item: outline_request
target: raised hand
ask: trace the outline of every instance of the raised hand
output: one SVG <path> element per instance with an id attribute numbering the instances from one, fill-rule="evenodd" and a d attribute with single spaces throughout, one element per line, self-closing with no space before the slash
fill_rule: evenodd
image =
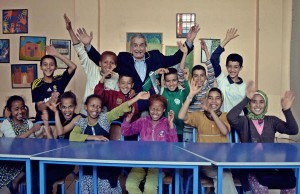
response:
<path id="1" fill-rule="evenodd" d="M 73 29 L 72 28 L 72 27 L 70 19 L 68 18 L 66 14 L 64 14 L 64 18 L 66 26 L 66 28 L 68 31 Z"/>
<path id="2" fill-rule="evenodd" d="M 150 94 L 151 93 L 147 92 L 141 91 L 143 92 L 138 93 L 137 97 L 138 95 L 138 99 L 143 100 L 148 100 L 150 98 Z"/>
<path id="3" fill-rule="evenodd" d="M 168 113 L 168 121 L 169 123 L 173 123 L 174 119 L 174 111 L 172 110 L 171 109 Z"/>
<path id="4" fill-rule="evenodd" d="M 34 131 L 32 132 L 36 132 L 40 130 L 42 125 L 40 124 L 34 124 L 32 128 L 30 128 Z"/>
<path id="5" fill-rule="evenodd" d="M 134 89 L 131 89 L 129 93 L 129 98 L 133 98 L 135 95 L 136 94 Z"/>
<path id="6" fill-rule="evenodd" d="M 229 30 L 228 28 L 225 39 L 221 42 L 220 46 L 224 48 L 226 44 L 232 40 L 233 39 L 239 36 L 237 33 L 238 30 L 235 28 L 230 28 Z"/>
<path id="7" fill-rule="evenodd" d="M 166 68 L 160 68 L 156 70 L 155 73 L 158 74 L 162 74 L 167 73 L 170 71 Z"/>
<path id="8" fill-rule="evenodd" d="M 210 106 L 209 105 L 208 100 L 206 98 L 202 98 L 201 101 L 200 107 L 204 110 L 210 112 L 211 110 Z"/>
<path id="9" fill-rule="evenodd" d="M 195 95 L 201 91 L 202 87 L 198 87 L 196 82 L 192 79 L 191 80 L 189 83 L 190 90 L 189 97 L 191 94 L 194 98 Z"/>
<path id="10" fill-rule="evenodd" d="M 252 99 L 254 95 L 257 90 L 255 86 L 255 85 L 254 81 L 250 81 L 247 83 L 246 92 L 246 96 L 250 99 Z"/>
<path id="11" fill-rule="evenodd" d="M 295 99 L 295 96 L 293 92 L 291 91 L 286 91 L 284 95 L 281 100 L 281 105 L 283 110 L 287 110 L 291 108 L 293 103 Z"/>
<path id="12" fill-rule="evenodd" d="M 173 123 L 174 119 L 174 111 L 172 110 L 171 109 L 168 113 L 168 120 L 170 129 L 174 129 L 174 121 Z"/>
<path id="13" fill-rule="evenodd" d="M 228 28 L 226 35 L 225 40 L 228 40 L 229 41 L 239 36 L 237 33 L 238 29 L 234 28 L 230 28 L 229 30 Z"/>
<path id="14" fill-rule="evenodd" d="M 131 122 L 131 120 L 133 116 L 135 111 L 134 107 L 133 106 L 131 112 L 128 112 L 125 119 L 127 123 L 128 122 Z"/>
<path id="15" fill-rule="evenodd" d="M 58 96 L 59 98 L 60 93 L 56 91 L 54 91 L 53 93 L 52 91 L 49 101 L 49 103 L 55 103 L 56 104 L 58 100 Z"/>
<path id="16" fill-rule="evenodd" d="M 44 122 L 44 124 L 48 124 L 49 114 L 48 116 L 48 111 L 47 110 L 43 110 L 42 112 L 42 116 L 41 117 Z"/>
<path id="17" fill-rule="evenodd" d="M 210 60 L 210 54 L 205 41 L 203 40 L 205 39 L 200 39 L 201 48 L 205 53 L 207 60 Z"/>
<path id="18" fill-rule="evenodd" d="M 200 39 L 201 49 L 205 50 L 203 51 L 208 51 L 208 49 L 205 41 L 203 40 L 205 39 Z"/>
<path id="19" fill-rule="evenodd" d="M 188 68 L 184 68 L 184 79 L 187 80 L 189 79 L 189 73 L 190 75 L 189 70 Z"/>
<path id="20" fill-rule="evenodd" d="M 115 74 L 116 73 L 112 70 L 114 69 L 109 69 L 107 72 L 103 73 L 103 76 L 104 78 L 109 77 Z"/>
<path id="21" fill-rule="evenodd" d="M 177 44 L 180 50 L 185 54 L 187 54 L 188 53 L 188 49 L 185 43 L 180 42 L 182 41 L 177 41 Z"/>
<path id="22" fill-rule="evenodd" d="M 195 24 L 197 25 L 191 27 L 187 35 L 187 40 L 189 43 L 193 43 L 194 40 L 197 35 L 197 33 L 198 33 L 200 29 L 199 24 Z"/>
<path id="23" fill-rule="evenodd" d="M 54 46 L 50 45 L 51 46 L 47 45 L 46 46 L 46 50 L 47 54 L 54 56 L 57 56 L 59 54 L 55 48 Z"/>
<path id="24" fill-rule="evenodd" d="M 54 113 L 58 111 L 58 109 L 57 108 L 60 103 L 56 103 L 55 101 L 51 101 L 48 103 L 46 103 L 47 107 L 52 111 L 54 112 Z"/>
<path id="25" fill-rule="evenodd" d="M 91 31 L 89 36 L 84 28 L 80 28 L 78 29 L 77 30 L 77 34 L 76 34 L 77 36 L 84 45 L 86 46 L 90 44 L 93 38 L 93 31 L 92 33 Z"/>
<path id="26" fill-rule="evenodd" d="M 139 100 L 148 100 L 150 97 L 150 93 L 148 92 L 141 91 L 143 92 L 138 93 L 135 97 L 127 101 L 128 106 L 131 106 L 132 105 Z"/>

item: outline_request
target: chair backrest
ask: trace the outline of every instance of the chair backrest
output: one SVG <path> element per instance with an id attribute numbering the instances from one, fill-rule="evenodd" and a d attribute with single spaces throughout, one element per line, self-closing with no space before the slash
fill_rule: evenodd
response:
<path id="1" fill-rule="evenodd" d="M 195 143 L 196 143 L 196 137 L 197 133 L 196 132 L 196 128 L 193 128 L 192 131 L 192 142 Z"/>
<path id="2" fill-rule="evenodd" d="M 233 129 L 232 128 L 229 134 L 228 133 L 229 137 L 229 143 L 239 143 L 239 138 L 237 132 Z M 234 142 L 233 140 L 234 137 Z"/>
<path id="3" fill-rule="evenodd" d="M 230 143 L 239 143 L 239 139 L 238 134 L 236 131 L 237 130 L 231 130 L 229 134 L 228 135 L 229 144 Z M 196 128 L 193 128 L 192 133 L 192 142 L 195 143 L 196 143 L 197 135 L 197 133 Z M 232 139 L 233 135 L 233 131 L 234 133 L 234 139 L 235 141 L 233 142 L 233 137 Z"/>
<path id="4" fill-rule="evenodd" d="M 237 131 L 231 128 L 231 130 L 229 136 L 229 143 L 240 143 L 239 138 Z M 234 137 L 234 142 L 233 140 Z"/>
<path id="5" fill-rule="evenodd" d="M 0 117 L 0 129 L 2 124 L 2 122 L 6 119 L 4 117 Z M 3 134 L 0 130 L 0 139 L 3 135 Z"/>

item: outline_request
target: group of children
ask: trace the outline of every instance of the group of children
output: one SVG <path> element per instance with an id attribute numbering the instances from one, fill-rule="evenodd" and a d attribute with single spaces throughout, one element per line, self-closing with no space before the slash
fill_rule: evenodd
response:
<path id="1" fill-rule="evenodd" d="M 34 125 L 27 119 L 25 101 L 19 96 L 13 96 L 8 99 L 6 107 L 10 117 L 3 122 L 1 129 L 5 137 L 17 137 L 22 138 L 33 137 L 56 138 L 61 136 L 72 141 L 83 142 L 89 140 L 106 141 L 120 139 L 121 135 L 126 136 L 138 135 L 140 141 L 163 141 L 172 142 L 183 141 L 183 129 L 196 128 L 197 134 L 197 142 L 228 142 L 228 135 L 232 129 L 237 130 L 241 142 L 274 142 L 274 137 L 276 132 L 293 135 L 298 133 L 298 127 L 291 110 L 294 99 L 294 95 L 289 91 L 285 94 L 281 101 L 283 112 L 286 118 L 286 123 L 275 116 L 266 116 L 268 101 L 266 94 L 256 89 L 253 82 L 247 84 L 238 76 L 243 66 L 243 58 L 238 54 L 230 54 L 226 61 L 227 76 L 221 71 L 220 56 L 224 49 L 225 45 L 238 36 L 236 28 L 229 29 L 219 47 L 210 55 L 204 41 L 201 41 L 201 48 L 205 51 L 207 72 L 205 67 L 201 65 L 196 65 L 192 68 L 191 77 L 185 65 L 186 56 L 193 48 L 192 43 L 199 30 L 198 25 L 191 28 L 185 43 L 178 42 L 179 50 L 172 56 L 164 56 L 158 51 L 146 51 L 147 43 L 145 37 L 141 34 L 134 35 L 131 39 L 131 53 L 124 52 L 117 55 L 110 51 L 104 51 L 101 56 L 91 45 L 92 34 L 88 35 L 84 29 L 77 30 L 77 35 L 73 30 L 70 19 L 64 14 L 66 26 L 87 78 L 84 96 L 84 102 L 79 115 L 75 112 L 77 104 L 76 95 L 70 91 L 63 92 L 73 76 L 77 67 L 74 63 L 58 53 L 52 46 L 45 47 L 48 54 L 41 59 L 40 67 L 43 72 L 43 78 L 36 79 L 32 84 L 32 97 L 37 112 L 36 121 L 44 121 L 43 128 L 39 125 Z M 98 175 L 98 193 L 119 193 L 128 191 L 130 193 L 156 193 L 158 184 L 158 169 L 133 168 L 129 171 L 126 182 L 126 189 L 119 181 L 120 169 L 104 167 Z M 7 163 L 1 162 L 0 169 L 0 184 L 0 192 L 5 185 L 11 193 L 15 193 L 19 182 L 24 176 L 24 167 L 18 163 L 7 167 Z M 81 184 L 81 193 L 93 193 L 91 169 L 86 166 Z M 255 170 L 247 175 L 253 193 L 268 193 L 268 188 L 257 181 Z M 51 193 L 53 182 L 73 170 L 74 166 L 62 173 L 61 169 L 49 166 L 49 170 L 56 172 L 56 177 L 46 178 L 47 193 Z M 223 174 L 223 193 L 237 193 L 230 170 Z M 53 76 L 57 66 L 55 56 L 66 63 L 68 67 L 62 75 Z M 214 180 L 215 186 L 217 172 L 215 167 L 200 168 L 204 174 Z M 143 192 L 139 189 L 140 183 L 146 177 Z M 284 192 L 294 192 L 294 188 L 285 188 Z M 55 121 L 55 127 L 49 126 L 48 121 Z M 177 68 L 170 67 L 179 63 Z M 247 112 L 242 111 L 246 106 Z"/>

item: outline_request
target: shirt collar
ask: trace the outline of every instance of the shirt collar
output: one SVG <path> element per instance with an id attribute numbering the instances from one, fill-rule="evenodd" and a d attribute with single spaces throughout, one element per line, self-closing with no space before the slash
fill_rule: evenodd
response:
<path id="1" fill-rule="evenodd" d="M 138 60 L 133 57 L 135 56 L 132 56 L 135 63 L 138 62 L 145 62 L 145 56 L 142 58 L 144 59 Z"/>
<path id="2" fill-rule="evenodd" d="M 105 79 L 109 79 L 113 76 L 111 75 L 107 77 L 105 77 Z M 100 70 L 100 74 L 103 78 L 103 74 Z"/>
<path id="3" fill-rule="evenodd" d="M 238 82 L 234 82 L 228 74 L 227 78 L 230 84 L 235 84 L 233 83 L 238 84 L 242 84 L 243 83 L 243 79 L 239 77 L 238 76 L 239 80 Z"/>

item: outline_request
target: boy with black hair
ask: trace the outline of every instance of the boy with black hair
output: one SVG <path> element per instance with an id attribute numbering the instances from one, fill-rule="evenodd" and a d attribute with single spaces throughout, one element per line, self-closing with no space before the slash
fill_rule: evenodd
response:
<path id="1" fill-rule="evenodd" d="M 183 130 L 184 124 L 182 120 L 178 119 L 178 114 L 180 109 L 186 98 L 189 93 L 189 87 L 187 79 L 184 81 L 185 87 L 186 88 L 180 89 L 178 87 L 178 78 L 177 74 L 178 74 L 177 70 L 175 68 L 171 68 L 165 69 L 162 68 L 155 71 L 156 74 L 163 74 L 164 78 L 164 88 L 162 85 L 160 92 L 161 95 L 167 99 L 167 107 L 165 112 L 166 114 L 171 110 L 175 111 L 174 112 L 174 122 L 176 126 L 178 138 L 178 141 L 181 142 L 183 141 Z M 148 78 L 143 86 L 144 91 L 149 91 L 152 85 L 150 78 Z"/>
<path id="2" fill-rule="evenodd" d="M 214 87 L 215 77 L 215 72 L 210 60 L 210 54 L 208 50 L 207 46 L 204 40 L 201 39 L 201 48 L 204 50 L 207 60 L 205 64 L 207 68 L 207 74 L 205 67 L 201 65 L 195 65 L 192 69 L 192 79 L 196 84 L 198 88 L 202 88 L 200 90 L 195 96 L 193 100 L 188 108 L 189 113 L 197 111 L 203 111 L 202 107 L 200 106 L 202 103 L 202 99 L 206 97 L 207 92 L 213 87 Z M 193 140 L 192 139 L 192 131 L 194 127 L 195 126 L 185 125 L 184 128 L 184 141 L 188 142 Z"/>
<path id="3" fill-rule="evenodd" d="M 220 56 L 224 50 L 225 45 L 233 39 L 239 36 L 236 28 L 232 28 L 227 30 L 226 37 L 213 53 L 211 57 L 211 62 L 214 68 L 216 78 L 218 87 L 222 92 L 224 96 L 224 102 L 221 111 L 228 112 L 244 98 L 246 89 L 246 85 L 241 77 L 238 76 L 243 67 L 243 57 L 238 54 L 234 53 L 229 55 L 226 60 L 226 67 L 228 74 L 227 76 L 222 72 L 220 64 Z"/>
<path id="4" fill-rule="evenodd" d="M 73 44 L 75 50 L 80 61 L 82 67 L 86 75 L 86 84 L 82 103 L 80 113 L 86 115 L 86 112 L 84 108 L 84 103 L 87 97 L 88 96 L 94 93 L 94 89 L 95 87 L 103 76 L 103 75 L 109 71 L 112 73 L 110 74 L 106 74 L 106 80 L 104 85 L 105 89 L 110 90 L 119 90 L 117 83 L 119 78 L 119 74 L 109 70 L 115 70 L 117 63 L 117 56 L 114 52 L 110 51 L 104 51 L 99 59 L 99 60 L 96 64 L 89 58 L 87 53 L 84 48 L 84 46 L 80 39 L 76 35 L 73 29 L 71 21 L 65 13 L 64 18 L 67 30 L 69 34 Z"/>
<path id="5" fill-rule="evenodd" d="M 170 68 L 166 69 L 165 68 L 161 68 L 155 71 L 155 73 L 158 77 L 159 74 L 163 75 L 164 80 L 161 84 L 160 90 L 160 94 L 167 99 L 167 107 L 165 113 L 166 118 L 167 114 L 170 110 L 174 110 L 174 122 L 176 126 L 178 139 L 179 143 L 183 141 L 183 132 L 184 124 L 182 120 L 178 119 L 178 114 L 189 92 L 188 75 L 189 77 L 188 71 L 186 71 L 185 65 L 186 57 L 188 53 L 188 49 L 186 45 L 180 42 L 177 42 L 179 49 L 183 54 L 178 70 L 174 68 Z M 145 82 L 143 86 L 143 91 L 149 91 L 152 85 L 151 78 L 150 80 L 150 76 Z M 178 87 L 179 85 L 183 86 L 183 90 Z"/>
<path id="6" fill-rule="evenodd" d="M 112 109 L 133 98 L 133 96 L 129 94 L 131 93 L 130 92 L 134 86 L 133 79 L 130 75 L 119 75 L 119 79 L 117 84 L 119 88 L 120 91 L 112 90 L 108 90 L 104 88 L 106 80 L 107 82 L 106 76 L 112 73 L 112 70 L 104 74 L 103 75 L 99 82 L 96 86 L 94 90 L 94 94 L 96 94 L 102 97 L 103 103 L 102 101 L 103 105 L 107 107 L 107 111 L 111 111 Z M 111 137 L 109 138 L 114 139 L 120 139 L 121 131 L 120 125 L 116 124 L 112 124 L 110 132 Z M 134 120 L 136 120 L 139 116 L 139 112 L 137 103 L 133 104 L 135 114 L 134 115 Z M 117 121 L 123 122 L 123 117 L 119 118 Z"/>
<path id="7" fill-rule="evenodd" d="M 52 100 L 56 101 L 59 95 L 62 94 L 73 76 L 77 67 L 77 65 L 68 59 L 64 56 L 57 52 L 53 46 L 46 46 L 46 50 L 48 54 L 42 57 L 40 63 L 40 68 L 43 73 L 43 78 L 39 78 L 35 80 L 31 83 L 31 88 L 32 100 L 35 104 L 35 108 L 37 113 L 36 116 L 36 121 L 40 121 L 42 120 L 41 116 L 43 111 L 48 110 L 49 117 L 49 121 L 54 121 L 55 119 L 54 113 L 47 107 Z M 54 72 L 56 71 L 57 67 L 57 63 L 55 57 L 56 57 L 63 61 L 67 65 L 67 69 L 61 74 L 54 76 Z"/>

